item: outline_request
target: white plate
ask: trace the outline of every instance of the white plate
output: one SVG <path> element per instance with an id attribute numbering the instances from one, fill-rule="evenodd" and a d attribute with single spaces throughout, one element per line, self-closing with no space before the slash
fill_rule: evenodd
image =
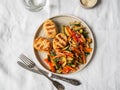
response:
<path id="1" fill-rule="evenodd" d="M 69 25 L 69 22 L 78 21 L 80 21 L 82 25 L 86 27 L 86 29 L 89 33 L 89 37 L 93 38 L 92 39 L 91 48 L 93 48 L 92 53 L 91 51 L 90 56 L 89 54 L 86 60 L 87 60 L 87 63 L 83 65 L 80 65 L 80 69 L 75 72 L 77 72 L 83 69 L 90 61 L 93 55 L 94 49 L 94 40 L 93 35 L 90 29 L 86 23 L 82 20 L 78 18 L 73 16 L 63 15 L 58 15 L 60 16 L 56 16 L 48 19 L 50 19 L 53 20 L 56 24 L 59 30 L 61 30 L 61 27 L 64 25 Z M 37 59 L 41 65 L 49 71 L 48 67 L 47 66 L 44 61 L 45 58 L 47 58 L 47 54 L 43 52 L 40 52 L 35 49 L 34 48 L 34 53 Z M 46 37 L 45 31 L 43 29 L 43 24 L 41 25 L 40 26 L 35 35 L 34 39 L 35 41 L 35 37 L 36 38 L 40 36 Z"/>

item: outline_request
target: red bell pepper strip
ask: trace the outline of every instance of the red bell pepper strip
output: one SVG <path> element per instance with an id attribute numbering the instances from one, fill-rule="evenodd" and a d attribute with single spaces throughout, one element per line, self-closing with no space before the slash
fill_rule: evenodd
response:
<path id="1" fill-rule="evenodd" d="M 43 60 L 48 64 L 49 67 L 52 72 L 55 72 L 55 68 L 53 64 L 54 63 L 52 63 L 47 59 Z"/>

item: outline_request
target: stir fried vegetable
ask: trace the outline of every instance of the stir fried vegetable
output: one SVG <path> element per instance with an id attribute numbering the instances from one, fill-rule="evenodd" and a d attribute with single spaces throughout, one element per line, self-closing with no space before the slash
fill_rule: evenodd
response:
<path id="1" fill-rule="evenodd" d="M 86 60 L 88 55 L 92 52 L 92 48 L 90 46 L 91 42 L 92 44 L 92 40 L 89 36 L 89 34 L 84 26 L 79 22 L 75 21 L 76 22 L 70 22 L 70 26 L 66 25 L 68 26 L 63 25 L 62 29 L 62 33 L 64 33 L 67 37 L 68 43 L 64 48 L 60 49 L 60 51 L 59 52 L 54 50 L 53 48 L 52 51 L 49 52 L 48 57 L 45 61 L 49 67 L 49 69 L 53 72 L 57 73 L 61 73 L 62 75 L 62 73 L 66 74 L 69 73 L 74 72 L 79 69 L 79 66 L 86 63 L 88 61 Z"/>

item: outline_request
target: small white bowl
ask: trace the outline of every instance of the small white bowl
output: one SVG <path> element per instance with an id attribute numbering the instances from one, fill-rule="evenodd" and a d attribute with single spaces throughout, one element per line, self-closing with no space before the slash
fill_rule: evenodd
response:
<path id="1" fill-rule="evenodd" d="M 97 4 L 98 0 L 94 0 L 94 3 L 93 1 L 92 3 L 93 0 L 80 0 L 81 6 L 88 9 L 91 8 L 92 8 Z M 85 3 L 82 1 L 86 1 L 90 2 L 89 4 L 85 2 Z"/>

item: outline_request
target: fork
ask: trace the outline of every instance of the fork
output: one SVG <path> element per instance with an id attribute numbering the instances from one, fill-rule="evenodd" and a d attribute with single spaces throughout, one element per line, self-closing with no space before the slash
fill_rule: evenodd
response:
<path id="1" fill-rule="evenodd" d="M 58 90 L 64 90 L 65 88 L 62 84 L 54 80 L 49 77 L 40 69 L 38 67 L 36 64 L 23 54 L 22 53 L 19 57 L 24 63 L 26 66 L 32 69 L 34 69 L 39 72 L 43 74 L 47 79 L 49 79 Z"/>
<path id="2" fill-rule="evenodd" d="M 44 75 L 45 74 L 51 78 L 53 78 L 61 80 L 71 84 L 77 86 L 81 84 L 81 82 L 75 79 L 64 77 L 57 75 L 49 73 L 41 69 L 42 71 L 43 73 L 44 71 Z M 35 72 L 40 74 L 42 73 L 40 73 L 34 69 L 32 69 L 27 66 L 23 63 L 19 61 L 17 63 L 24 68 L 33 72 Z M 27 56 L 27 58 L 28 58 L 28 57 Z M 39 69 L 40 69 L 40 68 L 39 67 Z"/>

